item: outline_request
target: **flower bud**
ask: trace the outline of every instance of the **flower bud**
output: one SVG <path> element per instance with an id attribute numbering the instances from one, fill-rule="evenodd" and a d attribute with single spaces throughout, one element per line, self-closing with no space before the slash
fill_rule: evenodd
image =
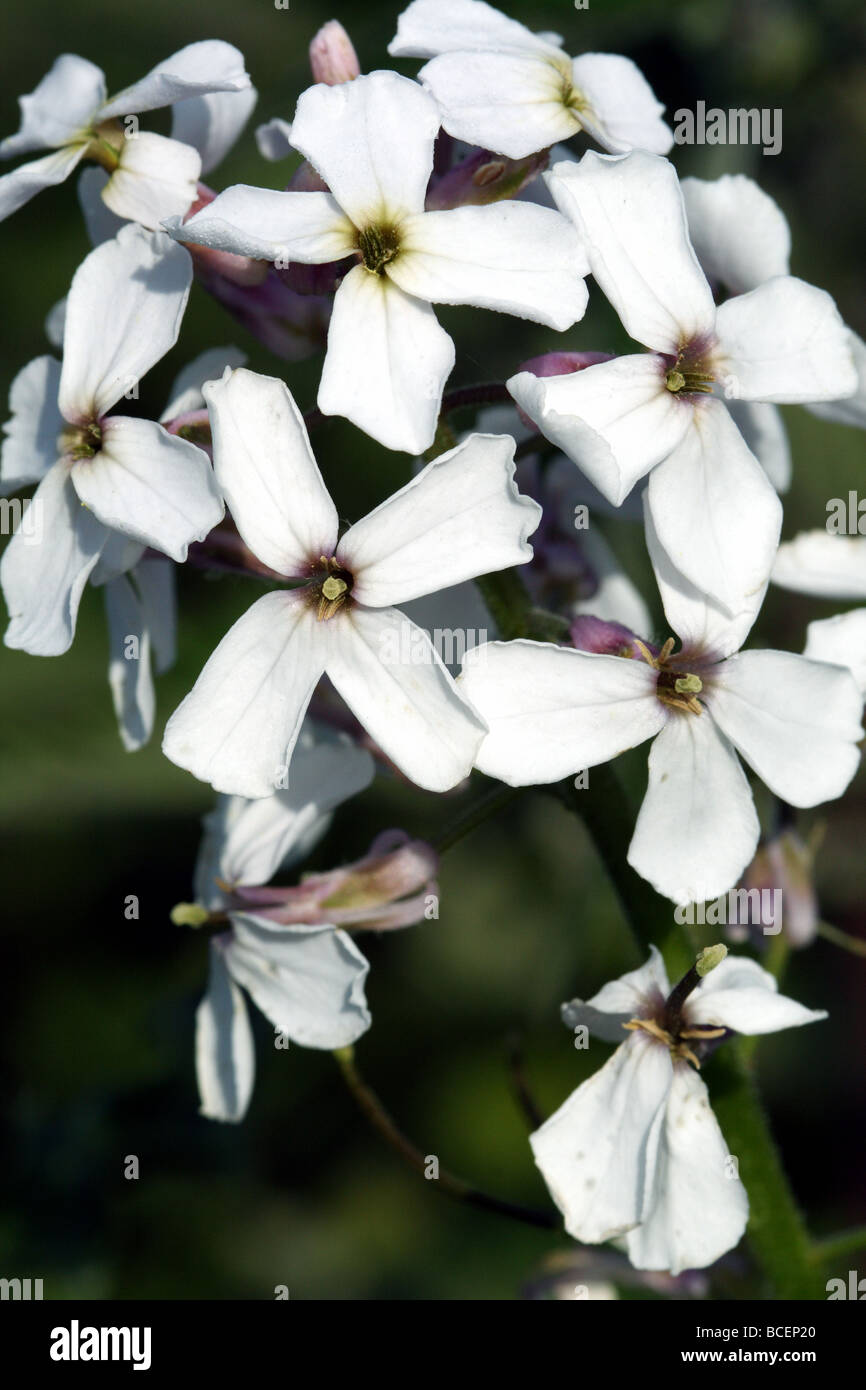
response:
<path id="1" fill-rule="evenodd" d="M 637 639 L 636 634 L 619 622 L 603 620 L 592 615 L 582 613 L 574 619 L 570 627 L 571 641 L 576 649 L 588 652 L 605 654 L 641 660 L 641 655 L 635 644 Z"/>
<path id="2" fill-rule="evenodd" d="M 337 20 L 331 20 L 321 28 L 310 43 L 309 58 L 314 82 L 335 85 L 350 81 L 360 75 L 360 67 L 354 47 L 344 27 Z"/>
<path id="3" fill-rule="evenodd" d="M 512 199 L 547 166 L 548 154 L 547 149 L 519 160 L 512 160 L 485 150 L 479 150 L 432 182 L 425 201 L 425 210 L 445 210 L 467 205 L 485 205 L 504 199 Z"/>

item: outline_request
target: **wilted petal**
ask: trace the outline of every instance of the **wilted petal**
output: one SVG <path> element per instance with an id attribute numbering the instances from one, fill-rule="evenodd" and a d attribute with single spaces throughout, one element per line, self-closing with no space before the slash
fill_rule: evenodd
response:
<path id="1" fill-rule="evenodd" d="M 109 660 L 108 679 L 122 743 L 126 751 L 134 751 L 145 745 L 152 734 L 155 709 L 155 700 L 150 661 L 150 640 L 142 603 L 127 575 L 121 575 L 106 584 L 104 590 L 109 639 Z"/>
<path id="2" fill-rule="evenodd" d="M 624 1042 L 628 1036 L 622 1025 L 633 1019 L 647 1017 L 655 1013 L 660 1005 L 668 996 L 671 988 L 660 952 L 651 944 L 649 959 L 645 964 L 614 981 L 608 982 L 597 994 L 587 1001 L 576 999 L 562 1006 L 562 1019 L 570 1029 L 585 1024 L 593 1035 L 605 1041 Z"/>

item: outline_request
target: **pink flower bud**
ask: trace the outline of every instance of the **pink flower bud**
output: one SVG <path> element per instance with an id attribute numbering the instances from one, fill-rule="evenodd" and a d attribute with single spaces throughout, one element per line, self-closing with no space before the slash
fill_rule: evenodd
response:
<path id="1" fill-rule="evenodd" d="M 337 20 L 331 20 L 320 29 L 310 44 L 309 57 L 314 82 L 335 85 L 350 81 L 360 75 L 360 67 L 354 47 L 344 27 Z"/>
<path id="2" fill-rule="evenodd" d="M 571 624 L 570 633 L 573 644 L 578 650 L 642 660 L 641 654 L 635 645 L 637 635 L 623 625 L 614 621 L 606 621 L 591 615 L 583 614 L 576 617 Z M 648 643 L 644 643 L 651 651 L 655 651 Z"/>
<path id="3" fill-rule="evenodd" d="M 542 151 L 520 160 L 511 160 L 484 150 L 478 150 L 458 165 L 431 182 L 425 202 L 426 210 L 444 210 L 466 205 L 483 205 L 514 197 L 547 165 L 548 150 Z"/>
<path id="4" fill-rule="evenodd" d="M 790 945 L 796 949 L 809 945 L 816 936 L 820 914 L 813 881 L 813 850 L 805 844 L 795 830 L 789 827 L 784 829 L 761 845 L 743 877 L 742 884 L 746 889 L 764 891 L 780 890 L 782 910 L 781 928 Z"/>

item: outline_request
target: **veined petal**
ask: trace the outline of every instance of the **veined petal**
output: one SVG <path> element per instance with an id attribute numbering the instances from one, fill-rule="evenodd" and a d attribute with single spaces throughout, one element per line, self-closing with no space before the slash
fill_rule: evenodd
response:
<path id="1" fill-rule="evenodd" d="M 354 249 L 356 231 L 331 194 L 319 192 L 283 192 L 240 184 L 230 187 L 187 221 L 172 220 L 167 229 L 175 239 L 257 259 L 292 261 L 317 264 L 343 258 Z"/>
<path id="2" fill-rule="evenodd" d="M 403 223 L 400 254 L 386 268 L 386 275 L 409 294 L 435 303 L 468 304 L 513 314 L 563 331 L 583 316 L 588 294 L 583 277 L 589 269 L 576 231 L 560 214 L 531 204 L 509 201 L 495 204 L 421 213 Z"/>
<path id="3" fill-rule="evenodd" d="M 183 216 L 197 197 L 197 182 L 201 171 L 198 151 L 187 145 L 150 132 L 141 132 L 124 140 L 119 164 L 106 183 L 101 196 L 107 207 L 118 216 L 129 219 L 151 229 L 158 229 L 163 221 L 174 216 Z"/>
<path id="4" fill-rule="evenodd" d="M 788 276 L 791 239 L 788 222 L 778 205 L 751 179 L 743 175 L 724 175 L 714 181 L 689 177 L 681 180 L 681 190 L 686 210 L 691 241 L 700 263 L 708 279 L 736 296 L 748 292 L 775 276 Z"/>
<path id="5" fill-rule="evenodd" d="M 733 379 L 734 394 L 742 399 L 785 403 L 835 400 L 855 392 L 858 380 L 850 343 L 850 335 L 830 294 L 792 276 L 778 276 L 747 293 L 728 300 L 719 308 L 717 316 L 718 348 L 715 355 L 718 367 Z"/>
<path id="6" fill-rule="evenodd" d="M 534 1157 L 553 1198 L 565 1217 L 565 1229 L 577 1240 L 594 1244 L 626 1233 L 643 1218 L 645 1189 L 651 1185 L 673 1069 L 668 1048 L 643 1033 L 630 1037 L 588 1081 L 584 1082 L 530 1139 Z"/>
<path id="7" fill-rule="evenodd" d="M 725 401 L 727 408 L 745 442 L 763 468 L 776 491 L 782 495 L 789 490 L 791 478 L 791 452 L 784 421 L 778 408 L 772 404 L 733 399 Z"/>
<path id="8" fill-rule="evenodd" d="M 328 625 L 335 628 L 326 663 L 327 676 L 366 729 L 394 764 L 417 785 L 433 791 L 447 791 L 468 776 L 485 731 L 485 725 L 457 689 L 426 633 L 394 608 L 370 610 L 357 605 Z"/>
<path id="9" fill-rule="evenodd" d="M 209 990 L 196 1011 L 195 1054 L 201 1113 L 208 1118 L 226 1121 L 239 1121 L 244 1117 L 252 1094 L 255 1072 L 254 1042 L 245 1002 L 226 965 L 226 936 L 210 941 Z"/>
<path id="10" fill-rule="evenodd" d="M 374 274 L 357 265 L 343 280 L 336 293 L 328 336 L 328 346 L 318 394 L 318 406 L 324 414 L 343 415 L 387 448 L 420 454 L 433 443 L 444 384 L 454 363 L 454 343 L 439 324 L 430 305 L 406 294 L 386 277 Z"/>
<path id="11" fill-rule="evenodd" d="M 568 107 L 565 100 L 570 78 L 570 62 L 562 53 L 530 50 L 526 51 L 457 51 L 435 57 L 421 69 L 419 76 L 440 107 L 442 126 L 454 138 L 517 160 L 572 137 L 581 127 L 580 115 Z"/>
<path id="12" fill-rule="evenodd" d="M 47 355 L 32 360 L 15 377 L 10 388 L 9 399 L 10 419 L 4 423 L 2 449 L 0 453 L 0 492 L 14 491 L 41 479 L 58 459 L 58 438 L 64 423 L 57 404 L 61 366 L 54 357 Z"/>
<path id="13" fill-rule="evenodd" d="M 417 84 L 392 72 L 381 71 L 333 86 L 317 83 L 300 96 L 292 126 L 292 142 L 324 179 L 342 209 L 359 229 L 422 211 L 433 160 L 433 144 L 440 125 L 440 115 L 434 99 Z"/>
<path id="14" fill-rule="evenodd" d="M 862 692 L 866 693 L 866 609 L 862 608 L 825 619 L 811 622 L 807 627 L 807 640 L 803 655 L 810 660 L 827 662 L 850 669 Z"/>
<path id="15" fill-rule="evenodd" d="M 689 240 L 685 211 L 674 166 L 664 159 L 640 150 L 621 156 L 600 156 L 589 150 L 578 164 L 564 161 L 544 176 L 558 206 L 575 224 L 582 235 L 593 274 L 632 338 L 657 352 L 676 353 L 682 344 L 710 335 L 716 318 L 712 294 Z"/>
<path id="16" fill-rule="evenodd" d="M 220 40 L 207 40 L 189 44 L 157 65 L 141 80 L 109 99 L 98 114 L 100 120 L 132 113 L 149 111 L 210 92 L 239 91 L 249 87 L 250 79 L 244 68 L 243 55 L 232 45 Z"/>
<path id="17" fill-rule="evenodd" d="M 776 978 L 750 958 L 729 956 L 705 977 L 700 986 L 687 1000 L 686 1015 L 690 1025 L 724 1027 L 746 1035 L 762 1035 L 824 1019 L 828 1016 L 825 1010 L 812 1010 L 779 993 Z"/>
<path id="18" fill-rule="evenodd" d="M 59 148 L 68 145 L 88 127 L 105 97 L 104 75 L 96 65 L 74 54 L 62 54 L 57 58 L 49 71 L 30 94 L 19 98 L 21 125 L 18 132 L 0 142 L 0 158 L 6 158 L 44 148 Z"/>
<path id="19" fill-rule="evenodd" d="M 664 725 L 665 711 L 656 696 L 656 673 L 644 662 L 581 652 L 548 644 L 523 641 L 479 645 L 466 655 L 458 685 L 489 728 L 475 763 L 486 774 L 516 786 L 548 783 L 606 761 L 652 737 Z"/>
<path id="20" fill-rule="evenodd" d="M 581 127 L 608 151 L 618 153 L 638 148 L 657 155 L 666 155 L 673 144 L 673 132 L 661 118 L 664 110 L 639 68 L 628 58 L 610 53 L 587 53 L 571 61 L 573 84 L 581 99 L 578 116 Z"/>
<path id="21" fill-rule="evenodd" d="M 637 1269 L 668 1270 L 675 1276 L 685 1269 L 706 1267 L 736 1245 L 745 1231 L 749 1209 L 747 1193 L 730 1161 L 726 1143 L 711 1107 L 705 1084 L 687 1062 L 675 1065 L 652 1183 L 647 1189 L 644 1220 L 626 1236 L 629 1260 Z"/>
<path id="22" fill-rule="evenodd" d="M 719 731 L 706 710 L 702 715 L 673 713 L 650 750 L 648 786 L 628 853 L 628 863 L 663 896 L 680 905 L 716 898 L 733 886 L 752 857 L 761 832 L 750 788 L 733 748 Z"/>
<path id="23" fill-rule="evenodd" d="M 786 589 L 817 596 L 847 600 L 860 600 L 866 598 L 866 537 L 831 534 L 822 529 L 800 533 L 794 540 L 781 544 L 771 576 L 772 582 Z"/>
<path id="24" fill-rule="evenodd" d="M 147 743 L 152 733 L 155 710 L 155 696 L 151 672 L 150 639 L 141 601 L 128 577 L 122 574 L 105 585 L 104 592 L 109 638 L 109 658 L 108 679 L 122 743 L 126 751 L 135 751 Z M 135 647 L 130 647 L 129 638 L 135 639 Z"/>
<path id="25" fill-rule="evenodd" d="M 258 93 L 250 86 L 242 90 L 214 92 L 189 98 L 172 105 L 171 138 L 197 149 L 201 159 L 201 174 L 206 174 L 220 164 L 239 138 L 255 106 Z"/>
<path id="26" fill-rule="evenodd" d="M 349 529 L 339 544 L 339 557 L 354 578 L 353 599 L 365 606 L 379 608 L 401 603 L 484 574 L 526 563 L 534 554 L 527 540 L 541 520 L 541 508 L 532 499 L 521 496 L 514 481 L 514 440 L 508 436 L 474 434 L 431 462 L 407 485 Z"/>
<path id="27" fill-rule="evenodd" d="M 563 1020 L 572 1028 L 578 1024 L 585 1024 L 593 1035 L 605 1041 L 624 1042 L 629 1038 L 622 1025 L 635 1018 L 645 1017 L 654 1012 L 670 993 L 671 987 L 660 952 L 654 945 L 650 945 L 650 957 L 644 965 L 607 984 L 588 1001 L 576 999 L 562 1006 Z"/>
<path id="28" fill-rule="evenodd" d="M 397 33 L 387 48 L 390 56 L 407 57 L 429 57 L 446 52 L 478 49 L 556 52 L 554 41 L 559 42 L 559 35 L 537 34 L 482 0 L 413 0 L 399 17 Z"/>
<path id="29" fill-rule="evenodd" d="M 219 791 L 251 797 L 267 796 L 282 782 L 309 700 L 324 669 L 324 644 L 319 639 L 315 614 L 302 595 L 275 591 L 258 599 L 228 632 L 206 664 L 195 685 L 168 722 L 162 747 L 167 757 Z"/>
<path id="30" fill-rule="evenodd" d="M 111 416 L 102 423 L 102 447 L 92 459 L 81 459 L 72 468 L 72 481 L 79 498 L 104 524 L 166 553 L 179 562 L 185 561 L 189 542 L 202 540 L 224 515 L 224 506 L 206 453 L 188 441 L 170 434 L 158 423 L 137 418 Z"/>
<path id="31" fill-rule="evenodd" d="M 208 383 L 204 389 L 212 424 L 215 473 L 242 538 L 254 553 L 271 568 L 286 575 L 306 575 L 311 560 L 333 555 L 337 540 L 338 516 L 313 456 L 303 419 L 285 383 L 241 368 L 226 371 L 221 381 Z"/>
<path id="32" fill-rule="evenodd" d="M 128 225 L 113 239 L 89 254 L 75 273 L 68 297 L 59 403 L 63 416 L 72 423 L 86 423 L 108 411 L 125 392 L 131 391 L 145 374 L 176 342 L 192 279 L 192 262 L 189 254 L 162 233 L 149 233 L 137 225 Z"/>
<path id="33" fill-rule="evenodd" d="M 653 354 L 636 354 L 614 359 L 561 376 L 540 378 L 523 371 L 506 382 L 511 395 L 543 433 L 576 463 L 607 500 L 618 507 L 637 481 L 676 448 L 692 426 L 693 406 L 665 388 L 663 359 Z"/>
<path id="34" fill-rule="evenodd" d="M 9 173 L 0 176 L 0 220 L 7 218 L 43 189 L 61 183 L 72 173 L 84 156 L 86 146 L 82 145 L 62 148 L 39 159 L 22 165 Z"/>
<path id="35" fill-rule="evenodd" d="M 8 647 L 22 649 L 36 655 L 59 655 L 69 649 L 74 636 L 79 602 L 85 584 L 109 535 L 104 526 L 81 505 L 69 478 L 68 466 L 62 461 L 54 465 L 40 482 L 20 527 L 9 542 L 0 561 L 0 582 L 11 620 L 3 641 Z"/>
<path id="36" fill-rule="evenodd" d="M 795 806 L 810 807 L 841 796 L 859 767 L 863 698 L 850 671 L 790 653 L 771 651 L 748 651 L 732 657 L 717 667 L 709 700 L 714 719 L 761 778 L 776 794 Z"/>
<path id="37" fill-rule="evenodd" d="M 652 472 L 647 491 L 647 501 L 657 538 L 677 569 L 690 581 L 734 616 L 752 607 L 755 595 L 764 593 L 778 546 L 783 510 L 775 491 L 722 403 L 708 398 L 694 409 L 692 426 L 670 456 Z"/>

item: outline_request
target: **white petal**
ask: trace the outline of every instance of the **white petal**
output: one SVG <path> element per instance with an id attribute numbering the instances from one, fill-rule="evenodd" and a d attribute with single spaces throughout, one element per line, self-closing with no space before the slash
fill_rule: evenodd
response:
<path id="1" fill-rule="evenodd" d="M 63 148 L 39 159 L 22 165 L 11 172 L 0 176 L 0 220 L 7 218 L 42 190 L 63 182 L 73 171 L 84 156 L 85 148 L 83 144 L 79 146 Z"/>
<path id="2" fill-rule="evenodd" d="M 628 853 L 628 863 L 664 896 L 679 904 L 707 901 L 730 889 L 751 859 L 759 839 L 760 828 L 749 786 L 735 753 L 705 710 L 702 715 L 673 713 L 651 748 L 649 760 L 649 782 Z"/>
<path id="3" fill-rule="evenodd" d="M 61 54 L 31 94 L 19 98 L 21 113 L 21 126 L 18 133 L 0 142 L 0 159 L 44 148 L 57 148 L 67 145 L 90 124 L 105 95 L 104 75 L 96 65 L 74 54 Z"/>
<path id="4" fill-rule="evenodd" d="M 167 423 L 179 415 L 205 407 L 205 400 L 202 388 L 205 383 L 222 379 L 227 367 L 234 368 L 244 366 L 247 356 L 233 345 L 205 350 L 179 372 L 171 386 L 169 403 L 159 418 L 162 423 Z"/>
<path id="5" fill-rule="evenodd" d="M 197 1079 L 201 1104 L 199 1112 L 211 1119 L 237 1121 L 242 1119 L 248 1107 L 254 1083 L 255 1063 L 253 1035 L 242 993 L 229 975 L 225 958 L 227 937 L 211 941 L 208 992 L 197 1009 L 195 1049 Z"/>
<path id="6" fill-rule="evenodd" d="M 749 651 L 733 656 L 716 669 L 710 701 L 713 717 L 760 777 L 779 796 L 795 806 L 810 807 L 841 796 L 859 766 L 863 699 L 850 671 L 790 653 L 771 651 Z"/>
<path id="7" fill-rule="evenodd" d="M 89 165 L 82 170 L 78 179 L 76 191 L 91 246 L 96 247 L 116 236 L 126 224 L 124 219 L 112 212 L 104 201 L 103 196 L 109 177 L 106 171 L 98 166 Z M 61 329 L 60 340 L 61 345 L 63 335 Z"/>
<path id="8" fill-rule="evenodd" d="M 780 275 L 746 294 L 728 300 L 718 309 L 717 322 L 718 347 L 717 361 L 731 379 L 730 390 L 741 399 L 783 403 L 833 400 L 853 393 L 857 386 L 857 374 L 849 341 L 850 335 L 830 294 L 794 277 Z"/>
<path id="9" fill-rule="evenodd" d="M 172 106 L 171 138 L 193 147 L 201 156 L 201 174 L 206 174 L 219 165 L 238 140 L 257 101 L 257 91 L 250 86 L 243 90 L 217 92 L 189 98 Z"/>
<path id="10" fill-rule="evenodd" d="M 323 178 L 336 200 L 357 227 L 392 221 L 407 213 L 422 212 L 433 161 L 433 145 L 441 120 L 434 99 L 414 82 L 395 73 L 381 71 L 333 86 L 318 84 L 306 90 L 299 99 L 292 127 L 292 142 Z"/>
<path id="11" fill-rule="evenodd" d="M 395 765 L 417 785 L 433 791 L 447 791 L 468 776 L 484 733 L 484 725 L 456 687 L 426 634 L 395 608 L 369 610 L 358 606 L 330 621 L 335 633 L 325 667 L 330 680 L 365 728 Z"/>
<path id="12" fill-rule="evenodd" d="M 347 934 L 332 928 L 278 927 L 248 914 L 233 914 L 234 937 L 225 954 L 233 976 L 247 991 L 266 1017 L 294 1042 L 307 1047 L 331 1049 L 352 1045 L 369 1027 L 371 1020 L 364 993 L 364 984 L 370 965 Z"/>
<path id="13" fill-rule="evenodd" d="M 512 314 L 564 331 L 584 315 L 588 292 L 583 277 L 589 270 L 576 231 L 559 213 L 530 204 L 508 201 L 498 204 L 424 213 L 407 219 L 402 228 L 400 253 L 386 269 L 387 276 L 408 293 L 435 303 L 468 304 Z"/>
<path id="14" fill-rule="evenodd" d="M 388 47 L 389 55 L 403 57 L 427 57 L 450 51 L 482 49 L 551 50 L 560 36 L 536 34 L 482 0 L 414 0 L 399 16 L 397 34 Z"/>
<path id="15" fill-rule="evenodd" d="M 772 277 L 788 275 L 791 240 L 788 222 L 778 205 L 751 179 L 743 175 L 725 175 L 713 181 L 690 177 L 682 180 L 681 186 L 692 244 L 707 277 L 735 296 L 750 291 Z"/>
<path id="16" fill-rule="evenodd" d="M 460 51 L 434 57 L 418 75 L 440 106 L 442 126 L 454 138 L 517 160 L 575 135 L 581 126 L 579 116 L 565 105 L 562 92 L 569 79 L 569 61 L 561 55 L 535 52 Z"/>
<path id="17" fill-rule="evenodd" d="M 128 573 L 141 561 L 146 549 L 141 543 L 118 531 L 110 531 L 100 554 L 98 562 L 90 576 L 90 583 L 96 587 L 101 587 L 121 575 Z M 169 560 L 162 563 L 171 564 Z"/>
<path id="18" fill-rule="evenodd" d="M 131 582 L 124 574 L 106 583 L 104 590 L 109 636 L 109 661 L 108 678 L 123 747 L 129 752 L 146 745 L 152 733 L 155 709 L 155 699 L 150 660 L 150 642 L 141 602 Z"/>
<path id="19" fill-rule="evenodd" d="M 686 1015 L 689 1025 L 725 1027 L 746 1035 L 766 1034 L 826 1019 L 826 1011 L 808 1009 L 794 1000 L 778 993 L 776 978 L 750 958 L 729 956 L 705 977 L 700 986 L 689 998 L 686 1005 Z"/>
<path id="20" fill-rule="evenodd" d="M 573 84 L 588 107 L 582 107 L 578 113 L 582 128 L 608 150 L 616 154 L 637 148 L 659 155 L 666 155 L 673 143 L 673 132 L 661 118 L 664 110 L 638 67 L 628 58 L 610 53 L 586 53 L 572 61 Z"/>
<path id="21" fill-rule="evenodd" d="M 647 634 L 653 630 L 653 623 L 646 603 L 635 585 L 621 568 L 615 554 L 599 531 L 591 528 L 581 533 L 580 542 L 587 563 L 598 582 L 593 596 L 575 601 L 570 610 L 570 615 L 589 614 L 607 621 L 619 622 L 636 634 Z"/>
<path id="22" fill-rule="evenodd" d="M 242 369 L 227 370 L 221 381 L 210 383 L 204 388 L 213 430 L 215 473 L 235 522 L 248 547 L 268 566 L 286 575 L 307 574 L 310 560 L 333 555 L 337 540 L 338 516 L 315 461 L 303 419 L 284 382 Z"/>
<path id="23" fill-rule="evenodd" d="M 637 481 L 674 450 L 690 429 L 694 407 L 667 389 L 664 382 L 665 360 L 650 353 L 621 357 L 560 376 L 540 378 L 528 372 L 519 373 L 507 382 L 509 392 L 544 435 L 567 454 L 612 505 L 620 505 Z"/>
<path id="24" fill-rule="evenodd" d="M 623 156 L 600 156 L 589 150 L 578 165 L 566 161 L 544 176 L 560 209 L 573 220 L 581 232 L 593 274 L 632 338 L 657 351 L 675 354 L 681 344 L 712 332 L 715 312 L 711 291 L 689 241 L 685 212 L 674 167 L 668 161 L 639 150 Z"/>
<path id="25" fill-rule="evenodd" d="M 32 360 L 14 377 L 9 394 L 10 419 L 4 423 L 2 449 L 0 453 L 0 492 L 10 492 L 41 479 L 58 459 L 58 436 L 65 425 L 57 404 L 61 367 L 56 359 L 47 355 Z"/>
<path id="26" fill-rule="evenodd" d="M 752 607 L 754 596 L 764 592 L 777 551 L 783 511 L 776 493 L 721 401 L 706 399 L 694 410 L 692 427 L 677 448 L 650 476 L 646 497 L 656 535 L 676 568 L 692 583 L 734 615 Z"/>
<path id="27" fill-rule="evenodd" d="M 186 213 L 197 197 L 197 185 L 200 172 L 200 155 L 192 147 L 150 132 L 139 132 L 124 141 L 119 164 L 106 183 L 102 196 L 107 207 L 119 217 L 129 219 L 151 229 L 158 229 L 163 220 Z"/>
<path id="28" fill-rule="evenodd" d="M 176 604 L 174 576 L 175 572 L 173 562 L 156 555 L 150 555 L 136 564 L 135 581 L 138 587 L 154 656 L 155 669 L 159 673 L 165 672 L 174 664 L 176 657 Z"/>
<path id="29" fill-rule="evenodd" d="M 280 118 L 274 118 L 269 121 L 255 128 L 255 138 L 259 154 L 268 161 L 276 161 L 290 156 L 293 152 L 291 141 L 291 123 Z"/>
<path id="30" fill-rule="evenodd" d="M 443 387 L 454 363 L 454 346 L 429 305 L 406 294 L 388 279 L 357 266 L 344 278 L 336 294 L 328 336 L 328 346 L 318 394 L 318 406 L 324 414 L 343 415 L 387 448 L 420 454 L 433 443 Z"/>
<path id="31" fill-rule="evenodd" d="M 137 418 L 111 416 L 103 422 L 101 450 L 91 459 L 80 460 L 72 467 L 72 480 L 79 497 L 104 524 L 183 562 L 190 542 L 201 541 L 222 518 L 225 509 L 206 453 L 182 438 L 168 434 L 160 424 Z"/>
<path id="32" fill-rule="evenodd" d="M 173 346 L 177 339 L 192 280 L 192 262 L 189 254 L 162 233 L 150 233 L 132 224 L 87 256 L 74 276 L 68 298 L 59 404 L 64 417 L 74 423 L 85 422 L 105 413 L 126 392 L 132 391 L 147 371 Z"/>
<path id="33" fill-rule="evenodd" d="M 222 640 L 206 664 L 195 685 L 168 722 L 162 747 L 167 757 L 219 791 L 251 797 L 269 796 L 282 780 L 311 695 L 324 669 L 324 646 L 318 639 L 316 618 L 303 597 L 275 591 L 258 599 Z"/>
<path id="34" fill-rule="evenodd" d="M 385 607 L 445 588 L 470 578 L 528 562 L 534 553 L 527 540 L 541 520 L 541 508 L 534 501 L 519 494 L 514 479 L 514 441 L 508 436 L 473 434 L 453 449 L 433 460 L 408 484 L 348 530 L 339 545 L 339 557 L 354 577 L 353 600 L 369 607 Z"/>
<path id="35" fill-rule="evenodd" d="M 100 111 L 100 120 L 133 112 L 138 113 L 157 109 L 193 97 L 211 92 L 243 90 L 251 84 L 244 67 L 243 56 L 237 48 L 221 40 L 206 40 L 188 45 L 157 65 L 141 80 L 111 98 Z"/>
<path id="36" fill-rule="evenodd" d="M 629 1261 L 638 1269 L 668 1270 L 675 1276 L 685 1269 L 706 1267 L 736 1245 L 745 1231 L 749 1209 L 747 1193 L 729 1160 L 728 1149 L 711 1107 L 703 1080 L 686 1062 L 676 1065 L 659 1144 L 653 1183 L 647 1194 L 644 1221 L 626 1236 Z"/>
<path id="37" fill-rule="evenodd" d="M 331 194 L 318 192 L 283 192 L 240 184 L 229 188 L 186 222 L 174 221 L 169 226 L 170 234 L 180 241 L 206 246 L 255 259 L 324 263 L 344 257 L 352 251 L 356 238 L 355 230 Z"/>
<path id="38" fill-rule="evenodd" d="M 40 483 L 19 528 L 7 546 L 0 562 L 0 581 L 11 621 L 4 637 L 5 645 L 39 655 L 60 655 L 72 644 L 81 592 L 107 538 L 106 528 L 81 505 L 69 478 L 67 464 L 55 463 Z"/>
<path id="39" fill-rule="evenodd" d="M 479 645 L 466 655 L 458 685 L 490 728 L 475 762 L 480 770 L 512 785 L 532 785 L 552 782 L 615 757 L 657 733 L 665 721 L 664 709 L 656 697 L 656 673 L 645 663 L 625 658 L 585 653 L 548 644 L 522 641 Z"/>
<path id="40" fill-rule="evenodd" d="M 816 596 L 849 600 L 866 599 L 866 537 L 831 534 L 822 529 L 801 533 L 792 541 L 783 543 L 780 547 L 772 573 L 772 582 L 784 588 Z"/>
<path id="41" fill-rule="evenodd" d="M 587 1001 L 576 999 L 562 1006 L 562 1018 L 572 1029 L 577 1024 L 584 1023 L 593 1035 L 605 1041 L 624 1042 L 629 1035 L 623 1031 L 623 1024 L 637 1017 L 651 1016 L 668 996 L 671 989 L 661 954 L 655 946 L 651 944 L 649 959 L 645 964 L 614 981 L 608 982 L 597 994 Z"/>
<path id="42" fill-rule="evenodd" d="M 866 429 L 866 344 L 858 335 L 849 331 L 848 343 L 851 350 L 858 379 L 858 384 L 855 393 L 837 401 L 830 401 L 819 404 L 807 405 L 810 413 L 829 421 Z"/>
<path id="43" fill-rule="evenodd" d="M 827 662 L 850 668 L 862 692 L 866 692 L 866 609 L 862 608 L 826 619 L 813 621 L 807 627 L 807 640 L 803 655 L 811 660 Z"/>
<path id="44" fill-rule="evenodd" d="M 789 490 L 791 479 L 791 452 L 784 420 L 778 408 L 772 404 L 732 399 L 726 401 L 727 408 L 748 447 L 758 460 L 776 491 L 782 495 Z"/>
<path id="45" fill-rule="evenodd" d="M 636 1034 L 623 1044 L 596 1074 L 578 1088 L 530 1139 L 535 1160 L 558 1207 L 564 1214 L 566 1231 L 576 1239 L 593 1244 L 623 1234 L 640 1222 L 644 1207 L 644 1194 L 654 1172 L 660 1132 L 673 1074 L 669 1050 L 644 1034 Z"/>

